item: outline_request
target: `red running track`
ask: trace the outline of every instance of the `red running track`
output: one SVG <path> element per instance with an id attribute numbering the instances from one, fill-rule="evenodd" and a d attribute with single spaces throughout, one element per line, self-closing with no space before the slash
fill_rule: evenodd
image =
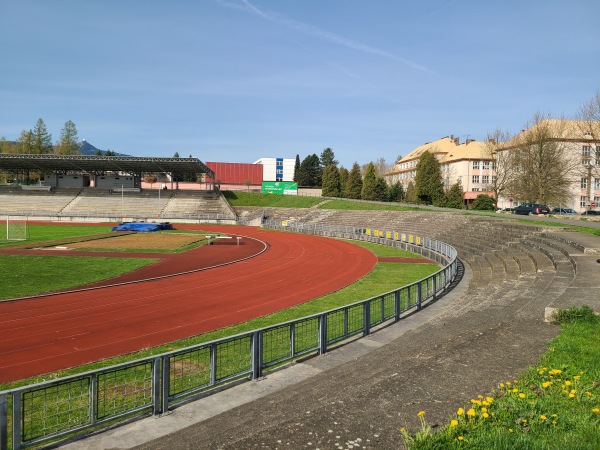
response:
<path id="1" fill-rule="evenodd" d="M 144 282 L 9 302 L 0 303 L 0 383 L 9 382 L 123 354 L 203 333 L 245 321 L 296 305 L 342 288 L 369 273 L 377 262 L 377 256 L 361 247 L 337 240 L 297 234 L 266 231 L 248 227 L 202 225 L 201 229 L 254 237 L 268 243 L 268 249 L 254 258 L 212 269 Z M 208 266 L 202 257 L 210 261 L 216 252 L 232 252 L 231 260 L 241 248 L 234 245 L 203 246 L 194 256 L 199 266 Z M 188 261 L 190 252 L 180 255 Z"/>

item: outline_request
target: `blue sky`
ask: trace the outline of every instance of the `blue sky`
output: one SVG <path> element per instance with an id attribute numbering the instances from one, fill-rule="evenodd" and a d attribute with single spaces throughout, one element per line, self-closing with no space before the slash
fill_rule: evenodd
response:
<path id="1" fill-rule="evenodd" d="M 136 156 L 193 156 L 205 161 L 252 162 L 261 157 L 304 157 L 330 146 L 343 166 L 384 158 L 389 162 L 424 143 L 452 134 L 461 138 L 481 139 L 496 128 L 516 132 L 537 112 L 571 116 L 600 89 L 600 3 L 596 0 L 417 1 L 383 0 L 209 0 L 187 1 L 117 0 L 1 0 L 0 9 L 0 135 L 12 141 L 42 118 L 56 141 L 65 122 L 71 119 L 77 126 L 79 137 L 100 148 Z"/>

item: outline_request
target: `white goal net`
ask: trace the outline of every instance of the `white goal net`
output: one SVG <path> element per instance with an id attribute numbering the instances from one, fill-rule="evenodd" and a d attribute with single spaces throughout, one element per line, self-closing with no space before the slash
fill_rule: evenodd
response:
<path id="1" fill-rule="evenodd" d="M 24 240 L 28 239 L 27 219 L 26 217 L 8 216 L 6 218 L 6 241 L 15 241 Z"/>

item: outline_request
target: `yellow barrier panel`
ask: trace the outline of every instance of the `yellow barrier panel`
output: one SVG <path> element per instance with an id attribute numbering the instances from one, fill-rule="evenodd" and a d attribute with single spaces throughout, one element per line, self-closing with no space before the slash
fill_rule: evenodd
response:
<path id="1" fill-rule="evenodd" d="M 417 245 L 421 246 L 419 245 L 421 245 L 421 237 L 419 236 L 417 236 Z"/>
<path id="2" fill-rule="evenodd" d="M 389 239 L 391 238 L 391 233 L 392 232 L 388 231 L 386 233 L 386 238 Z"/>
<path id="3" fill-rule="evenodd" d="M 412 245 L 414 242 L 414 237 L 413 235 L 409 235 L 409 241 Z"/>
<path id="4" fill-rule="evenodd" d="M 398 232 L 394 232 L 394 240 L 399 240 L 399 234 Z"/>
<path id="5" fill-rule="evenodd" d="M 288 222 L 286 221 L 282 221 L 282 226 L 288 226 Z"/>
<path id="6" fill-rule="evenodd" d="M 371 229 L 367 228 L 365 232 L 365 234 L 370 236 L 371 234 Z"/>
<path id="7" fill-rule="evenodd" d="M 403 233 L 402 236 L 402 241 L 405 242 L 407 241 L 407 235 Z"/>

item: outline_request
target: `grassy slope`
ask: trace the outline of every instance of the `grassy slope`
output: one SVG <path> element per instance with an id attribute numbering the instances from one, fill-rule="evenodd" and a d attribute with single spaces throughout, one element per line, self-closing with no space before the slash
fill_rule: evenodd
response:
<path id="1" fill-rule="evenodd" d="M 405 441 L 410 449 L 540 449 L 575 450 L 600 448 L 600 365 L 600 319 L 589 310 L 578 319 L 561 325 L 561 334 L 549 343 L 549 350 L 541 359 L 538 365 L 527 370 L 516 380 L 505 381 L 499 380 L 498 388 L 490 394 L 472 400 L 451 419 L 447 426 L 433 434 L 427 429 L 426 414 L 423 418 L 423 429 L 415 437 L 404 433 Z M 587 311 L 585 307 L 565 311 Z"/>

